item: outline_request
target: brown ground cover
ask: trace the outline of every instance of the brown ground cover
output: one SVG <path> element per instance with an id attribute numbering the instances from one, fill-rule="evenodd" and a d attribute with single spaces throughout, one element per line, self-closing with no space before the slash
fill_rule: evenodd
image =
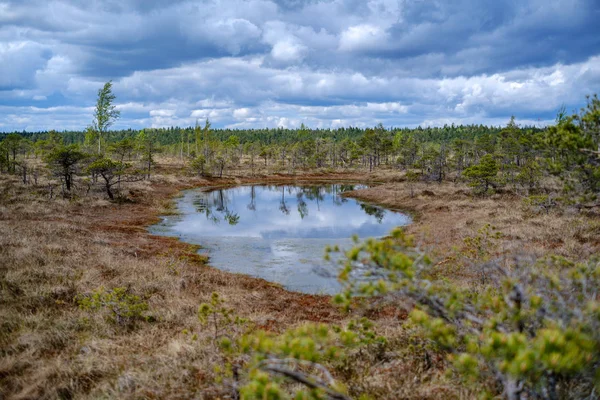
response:
<path id="1" fill-rule="evenodd" d="M 252 328 L 278 332 L 304 322 L 342 323 L 346 318 L 333 306 L 329 297 L 292 293 L 266 281 L 212 269 L 194 246 L 173 239 L 150 235 L 145 229 L 162 214 L 172 212 L 171 198 L 185 187 L 263 182 L 282 183 L 297 180 L 354 180 L 380 182 L 376 187 L 349 194 L 362 199 L 411 212 L 416 220 L 408 229 L 438 256 L 440 274 L 459 279 L 470 278 L 470 272 L 456 267 L 451 255 L 461 248 L 464 238 L 489 222 L 505 234 L 498 251 L 525 250 L 545 255 L 548 251 L 581 258 L 597 252 L 600 245 L 600 222 L 597 216 L 565 212 L 533 213 L 522 206 L 522 199 L 513 194 L 496 195 L 491 198 L 473 198 L 466 187 L 452 183 L 415 185 L 412 193 L 396 172 L 305 174 L 297 176 L 271 175 L 258 177 L 240 176 L 209 180 L 175 175 L 176 168 L 166 166 L 149 182 L 132 183 L 125 191 L 130 201 L 117 204 L 104 200 L 100 192 L 73 200 L 50 198 L 44 186 L 23 185 L 14 177 L 0 175 L 0 398 L 227 398 L 230 392 L 215 382 L 213 366 L 220 362 L 219 353 L 203 341 L 208 334 L 197 319 L 198 304 L 208 301 L 212 293 L 217 291 L 229 307 L 252 322 Z M 473 394 L 445 376 L 442 357 L 423 348 L 400 324 L 407 313 L 389 307 L 362 311 L 378 322 L 378 332 L 386 336 L 394 348 L 403 350 L 361 363 L 346 379 L 356 393 L 364 390 L 376 398 L 464 398 Z M 102 288 L 124 287 L 147 302 L 153 321 L 140 323 L 135 329 L 125 329 L 107 321 L 104 315 L 80 309 L 75 298 Z M 187 332 L 196 333 L 199 340 L 192 340 Z"/>

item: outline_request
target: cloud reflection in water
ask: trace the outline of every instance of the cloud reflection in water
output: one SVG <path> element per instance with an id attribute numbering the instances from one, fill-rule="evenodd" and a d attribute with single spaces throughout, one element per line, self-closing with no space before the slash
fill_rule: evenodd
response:
<path id="1" fill-rule="evenodd" d="M 211 265 L 224 270 L 244 273 L 282 284 L 286 289 L 312 293 L 334 293 L 339 290 L 333 266 L 328 266 L 323 260 L 324 246 L 337 244 L 344 248 L 351 246 L 350 237 L 355 234 L 362 238 L 383 236 L 396 226 L 409 224 L 410 220 L 406 215 L 340 196 L 342 192 L 357 189 L 356 185 L 338 184 L 329 184 L 318 186 L 243 186 L 227 189 L 186 191 L 178 202 L 179 216 L 166 218 L 152 230 L 157 233 L 180 237 L 184 241 L 201 245 L 209 253 Z M 332 272 L 324 277 L 323 270 Z"/>

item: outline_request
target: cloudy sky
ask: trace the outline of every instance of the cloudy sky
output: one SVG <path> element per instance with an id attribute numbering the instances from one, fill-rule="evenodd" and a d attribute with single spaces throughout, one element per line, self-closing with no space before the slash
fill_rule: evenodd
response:
<path id="1" fill-rule="evenodd" d="M 387 126 L 441 125 L 448 123 L 504 124 L 513 113 L 521 124 L 542 124 L 551 122 L 562 103 L 571 111 L 584 104 L 586 94 L 600 93 L 600 0 L 195 0 L 0 0 L 0 131 L 61 129 L 82 129 L 91 123 L 97 91 L 105 82 L 112 79 L 122 117 L 114 127 L 187 126 L 209 118 L 215 127 L 296 127 L 303 122 L 311 127 L 370 126 L 381 122 Z"/>

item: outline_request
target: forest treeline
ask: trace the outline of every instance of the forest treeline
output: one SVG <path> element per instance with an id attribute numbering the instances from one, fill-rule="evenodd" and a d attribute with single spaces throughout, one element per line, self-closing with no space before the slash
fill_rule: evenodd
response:
<path id="1" fill-rule="evenodd" d="M 417 166 L 419 148 L 424 150 L 423 161 L 432 156 L 431 151 L 443 144 L 441 151 L 445 153 L 447 144 L 465 146 L 465 141 L 481 143 L 494 141 L 504 128 L 480 125 L 452 126 L 408 129 L 386 129 L 381 124 L 373 128 L 310 129 L 303 125 L 298 129 L 263 129 L 245 130 L 213 129 L 207 119 L 203 126 L 184 128 L 175 127 L 132 130 L 108 131 L 101 135 L 92 126 L 85 131 L 16 132 L 0 134 L 0 139 L 6 141 L 14 153 L 14 146 L 20 147 L 20 152 L 42 154 L 45 147 L 58 142 L 65 145 L 76 145 L 90 153 L 99 152 L 94 149 L 97 143 L 99 150 L 102 143 L 109 147 L 107 151 L 120 154 L 121 162 L 125 152 L 129 159 L 139 155 L 139 142 L 142 137 L 152 141 L 153 150 L 189 162 L 204 175 L 213 168 L 220 177 L 226 167 L 236 167 L 246 155 L 252 170 L 259 159 L 266 166 L 274 164 L 291 173 L 298 168 L 350 168 L 358 166 L 368 166 L 370 170 L 382 164 L 388 165 L 399 160 L 400 147 L 405 147 L 404 167 Z M 539 128 L 517 126 L 512 120 L 510 127 L 520 136 L 535 135 L 543 130 Z M 10 161 L 5 148 L 5 165 Z"/>
<path id="2" fill-rule="evenodd" d="M 0 143 L 0 171 L 23 175 L 24 183 L 31 179 L 28 175 L 41 173 L 32 166 L 31 157 L 43 159 L 52 175 L 61 182 L 64 194 L 70 191 L 73 176 L 89 173 L 95 183 L 99 175 L 104 178 L 108 195 L 114 197 L 110 187 L 116 182 L 121 186 L 122 181 L 149 178 L 158 153 L 179 160 L 188 172 L 204 176 L 211 175 L 222 176 L 230 170 L 249 169 L 253 173 L 262 168 L 269 168 L 271 172 L 292 173 L 301 170 L 313 169 L 372 170 L 383 166 L 405 172 L 408 182 L 422 181 L 465 180 L 481 195 L 505 187 L 535 194 L 550 177 L 560 178 L 563 199 L 580 203 L 593 202 L 600 188 L 600 168 L 598 158 L 600 143 L 600 100 L 594 96 L 587 99 L 587 105 L 576 114 L 568 115 L 562 109 L 557 116 L 556 124 L 545 128 L 520 127 L 513 117 L 504 127 L 488 127 L 480 125 L 467 125 L 409 129 L 386 129 L 381 124 L 372 128 L 342 128 L 334 130 L 312 130 L 303 125 L 298 129 L 234 130 L 212 128 L 209 121 L 191 128 L 176 128 L 111 131 L 107 129 L 118 116 L 110 97 L 103 106 L 105 114 L 112 110 L 116 115 L 96 116 L 92 125 L 84 132 L 50 132 L 4 134 Z"/>
<path id="3" fill-rule="evenodd" d="M 342 141 L 348 139 L 356 140 L 362 136 L 368 128 L 351 127 L 342 127 L 334 129 L 312 129 L 304 125 L 296 129 L 283 128 L 245 129 L 211 129 L 213 138 L 222 142 L 235 135 L 242 144 L 249 143 L 258 143 L 262 145 L 292 143 L 310 138 L 328 139 L 335 141 Z M 391 134 L 398 132 L 417 135 L 419 141 L 429 142 L 450 141 L 458 138 L 471 140 L 483 135 L 499 133 L 503 128 L 483 125 L 451 125 L 440 127 L 394 128 L 380 128 Z M 179 146 L 183 143 L 194 143 L 199 130 L 203 131 L 201 126 L 194 127 L 183 127 L 153 128 L 157 135 L 158 143 L 163 146 Z M 0 132 L 0 140 L 11 134 L 17 134 L 32 141 L 43 140 L 56 131 L 40 131 L 34 132 L 20 131 Z M 86 131 L 72 131 L 64 130 L 58 132 L 66 144 L 85 144 Z M 108 140 L 112 142 L 127 139 L 134 139 L 141 130 L 129 129 L 123 130 L 113 130 L 109 132 Z M 544 128 L 532 126 L 518 127 L 524 131 L 539 131 Z"/>

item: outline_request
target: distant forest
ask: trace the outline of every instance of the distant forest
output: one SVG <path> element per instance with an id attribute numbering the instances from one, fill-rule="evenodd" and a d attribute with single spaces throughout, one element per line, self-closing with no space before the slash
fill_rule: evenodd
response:
<path id="1" fill-rule="evenodd" d="M 297 129 L 276 128 L 252 129 L 219 129 L 211 128 L 211 136 L 213 140 L 225 141 L 232 136 L 236 136 L 241 144 L 250 143 L 258 143 L 263 145 L 291 143 L 312 139 L 332 139 L 336 141 L 341 141 L 345 139 L 358 140 L 363 136 L 368 128 L 351 127 L 334 129 L 311 129 L 303 125 Z M 503 127 L 497 127 L 481 125 L 456 125 L 452 124 L 441 127 L 393 128 L 384 128 L 381 124 L 376 129 L 380 135 L 392 137 L 397 133 L 402 133 L 413 136 L 418 142 L 450 142 L 456 139 L 473 140 L 485 135 L 496 135 L 502 131 Z M 190 127 L 171 127 L 169 128 L 145 128 L 146 132 L 152 132 L 158 143 L 163 146 L 175 145 L 184 142 L 193 142 L 198 128 Z M 111 130 L 105 140 L 109 142 L 116 142 L 127 138 L 134 139 L 141 130 L 127 129 L 125 130 Z M 59 131 L 65 144 L 81 144 L 85 142 L 86 131 Z M 15 133 L 32 141 L 46 140 L 50 131 L 31 132 L 23 131 L 0 133 L 0 141 L 11 133 Z M 542 128 L 530 126 L 523 126 L 518 128 L 523 132 L 541 132 Z"/>

